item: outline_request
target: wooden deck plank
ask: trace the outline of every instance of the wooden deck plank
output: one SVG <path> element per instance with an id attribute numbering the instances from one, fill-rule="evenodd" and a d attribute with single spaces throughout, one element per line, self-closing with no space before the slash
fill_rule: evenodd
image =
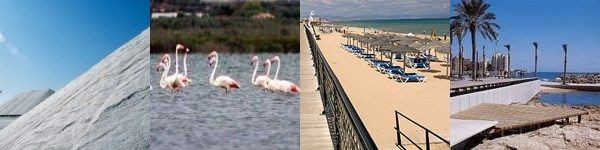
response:
<path id="1" fill-rule="evenodd" d="M 498 125 L 494 126 L 495 132 L 500 132 L 506 130 L 510 130 L 538 124 L 551 122 L 570 117 L 574 117 L 580 115 L 587 114 L 587 112 L 574 109 L 567 109 L 548 107 L 536 107 L 520 105 L 491 104 L 485 103 L 463 111 L 462 111 L 451 116 L 451 118 L 457 119 L 474 120 L 483 120 L 498 121 Z"/>
<path id="2" fill-rule="evenodd" d="M 300 68 L 300 85 L 301 89 L 300 94 L 300 149 L 307 150 L 330 150 L 334 149 L 325 115 L 319 115 L 323 110 L 323 104 L 318 90 L 317 92 L 318 84 L 316 76 L 314 76 L 315 72 L 311 58 L 310 52 L 305 32 L 301 32 L 301 37 Z"/>

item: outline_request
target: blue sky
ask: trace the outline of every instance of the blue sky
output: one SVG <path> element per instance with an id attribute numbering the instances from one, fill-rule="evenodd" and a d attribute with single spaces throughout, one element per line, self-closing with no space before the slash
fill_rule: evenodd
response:
<path id="1" fill-rule="evenodd" d="M 354 20 L 365 20 L 388 19 L 408 19 L 431 18 L 444 18 L 448 17 L 449 4 L 449 0 L 368 0 L 301 0 L 301 17 L 307 17 L 310 11 L 315 11 L 315 15 L 325 18 L 331 19 Z"/>
<path id="2" fill-rule="evenodd" d="M 497 47 L 493 42 L 483 39 L 478 33 L 477 38 L 477 47 L 481 49 L 481 45 L 486 45 L 486 51 L 488 58 L 497 48 L 498 52 L 506 53 L 506 49 L 501 45 L 511 44 L 511 57 L 512 68 L 520 68 L 533 71 L 534 65 L 534 52 L 532 43 L 536 40 L 539 44 L 538 53 L 539 58 L 538 63 L 538 71 L 547 72 L 562 71 L 563 61 L 563 51 L 561 46 L 564 42 L 568 44 L 568 56 L 567 71 L 572 72 L 600 72 L 600 40 L 600 1 L 591 0 L 587 1 L 574 1 L 556 0 L 534 1 L 512 0 L 501 0 L 489 1 L 485 1 L 491 4 L 491 11 L 495 13 L 497 18 L 497 22 L 501 27 L 500 32 L 500 36 Z M 471 42 L 470 35 L 466 36 L 463 41 L 466 53 L 466 57 L 471 58 Z M 456 42 L 452 47 L 456 55 L 458 50 Z M 449 4 L 453 5 L 459 3 L 459 0 L 451 0 Z M 454 15 L 453 11 L 450 15 Z"/>
<path id="3" fill-rule="evenodd" d="M 83 73 L 117 48 L 141 32 L 149 26 L 149 0 L 133 0 L 123 1 L 115 0 L 93 1 L 53 1 L 39 0 L 15 1 L 0 1 L 0 87 L 3 91 L 0 95 L 0 104 L 22 91 L 50 88 L 54 90 L 58 90 L 75 78 Z"/>

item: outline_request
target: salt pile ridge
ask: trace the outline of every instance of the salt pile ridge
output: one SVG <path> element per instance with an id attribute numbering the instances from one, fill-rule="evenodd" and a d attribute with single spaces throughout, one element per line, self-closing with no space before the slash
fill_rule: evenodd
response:
<path id="1" fill-rule="evenodd" d="M 21 116 L 5 128 L 0 131 L 0 146 L 4 149 L 145 149 L 149 148 L 149 117 L 148 101 L 149 93 L 149 71 L 147 67 L 149 62 L 149 28 L 116 50 L 90 69 L 72 81 L 25 114 Z"/>

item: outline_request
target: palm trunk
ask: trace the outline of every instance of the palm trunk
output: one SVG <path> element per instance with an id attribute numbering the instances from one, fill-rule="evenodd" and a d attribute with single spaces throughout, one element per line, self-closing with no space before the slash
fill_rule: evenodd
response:
<path id="1" fill-rule="evenodd" d="M 568 50 L 564 49 L 564 62 L 563 73 L 563 77 L 562 79 L 563 85 L 566 85 L 566 73 L 567 57 L 567 51 Z"/>
<path id="2" fill-rule="evenodd" d="M 507 77 L 510 78 L 511 78 L 511 57 L 510 48 L 508 48 L 508 73 Z"/>
<path id="3" fill-rule="evenodd" d="M 463 63 L 464 57 L 465 49 L 462 44 L 462 40 L 459 40 L 458 43 L 459 49 L 457 50 L 461 52 L 458 55 L 458 73 L 460 76 L 460 78 L 462 78 L 464 74 L 463 75 L 464 71 L 463 73 L 464 67 L 464 61 Z"/>
<path id="4" fill-rule="evenodd" d="M 476 59 L 476 42 L 475 38 L 476 34 L 476 26 L 475 24 L 471 24 L 470 27 L 472 46 L 472 67 L 475 67 Z M 473 69 L 472 72 L 472 80 L 476 80 L 476 77 L 477 69 Z"/>
<path id="5" fill-rule="evenodd" d="M 538 55 L 538 50 L 536 45 L 535 50 L 535 59 L 534 72 L 534 76 L 537 77 L 537 69 Z"/>
<path id="6" fill-rule="evenodd" d="M 481 77 L 485 78 L 486 74 L 486 68 L 487 66 L 485 58 L 486 58 L 485 55 L 485 46 L 483 46 L 482 51 L 482 64 L 483 62 L 482 67 L 483 71 L 482 69 L 482 75 Z"/>

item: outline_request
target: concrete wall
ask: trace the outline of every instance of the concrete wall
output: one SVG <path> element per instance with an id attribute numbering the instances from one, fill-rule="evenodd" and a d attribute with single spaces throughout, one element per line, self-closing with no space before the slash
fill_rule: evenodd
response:
<path id="1" fill-rule="evenodd" d="M 505 104 L 518 103 L 522 103 L 526 102 L 534 97 L 540 90 L 540 80 L 534 80 L 536 81 L 527 82 L 519 84 L 488 90 L 456 96 L 450 98 L 450 114 L 452 114 L 465 110 L 483 103 Z"/>

